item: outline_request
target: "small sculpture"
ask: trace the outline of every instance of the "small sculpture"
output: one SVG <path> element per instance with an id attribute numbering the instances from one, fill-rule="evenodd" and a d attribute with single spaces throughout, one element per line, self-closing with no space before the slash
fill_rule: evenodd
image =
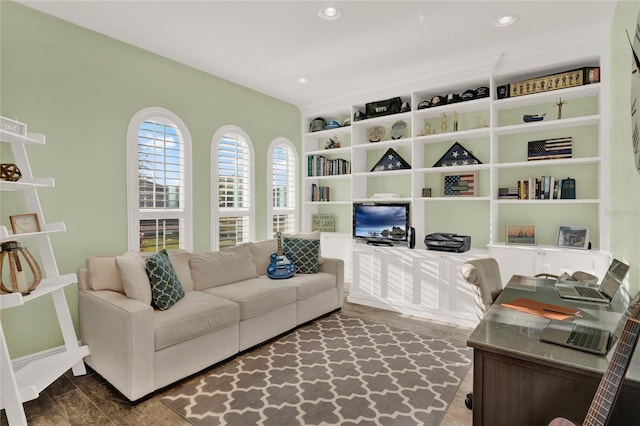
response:
<path id="1" fill-rule="evenodd" d="M 442 121 L 441 128 L 443 133 L 446 133 L 447 131 L 448 125 L 447 121 L 447 117 L 445 113 L 443 113 L 442 116 Z"/>
<path id="2" fill-rule="evenodd" d="M 336 135 L 328 140 L 325 145 L 325 149 L 329 149 L 340 148 L 341 146 L 341 144 Z"/>
<path id="3" fill-rule="evenodd" d="M 22 173 L 16 164 L 10 163 L 0 163 L 0 180 L 9 181 L 13 182 L 17 181 L 22 177 Z"/>
<path id="4" fill-rule="evenodd" d="M 531 122 L 542 121 L 546 115 L 547 114 L 538 115 L 534 115 L 527 114 L 523 115 L 523 121 L 526 122 Z"/>

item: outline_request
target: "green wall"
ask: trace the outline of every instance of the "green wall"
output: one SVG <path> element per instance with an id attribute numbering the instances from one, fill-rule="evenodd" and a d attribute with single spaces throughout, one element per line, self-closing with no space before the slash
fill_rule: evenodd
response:
<path id="1" fill-rule="evenodd" d="M 217 128 L 232 123 L 246 131 L 253 141 L 256 153 L 257 239 L 266 238 L 266 216 L 265 178 L 266 164 L 258 160 L 265 158 L 268 144 L 278 136 L 286 137 L 300 148 L 300 115 L 297 107 L 10 2 L 0 1 L 0 114 L 26 122 L 32 131 L 46 133 L 47 145 L 27 148 L 34 174 L 41 177 L 53 176 L 57 187 L 39 191 L 47 222 L 65 221 L 68 231 L 52 237 L 61 273 L 76 272 L 88 254 L 120 253 L 127 250 L 126 209 L 126 131 L 130 119 L 137 111 L 150 106 L 164 107 L 178 115 L 188 126 L 193 141 L 194 251 L 204 251 L 210 248 L 210 228 L 209 163 L 211 139 Z M 631 263 L 630 282 L 631 292 L 640 291 L 640 177 L 632 162 L 629 109 L 631 56 L 625 31 L 634 29 L 640 1 L 619 1 L 611 34 L 611 148 L 611 238 L 613 255 Z M 13 359 L 62 344 L 50 298 L 44 296 L 22 308 L 1 311 L 1 318 Z M 8 215 L 23 212 L 22 198 L 18 194 L 0 193 L 0 223 L 8 226 Z M 77 325 L 77 297 L 75 287 L 71 285 L 66 292 Z M 1 152 L 2 160 L 8 159 L 6 149 Z"/>
<path id="2" fill-rule="evenodd" d="M 618 1 L 611 33 L 611 67 L 610 86 L 611 90 L 610 167 L 610 208 L 611 240 L 611 251 L 614 256 L 629 263 L 631 267 L 629 274 L 629 288 L 631 295 L 640 290 L 640 176 L 633 162 L 630 111 L 631 73 L 632 56 L 626 31 L 633 37 L 640 7 L 640 1 L 636 0 L 630 1 Z"/>
<path id="3" fill-rule="evenodd" d="M 54 177 L 57 187 L 38 191 L 47 222 L 65 221 L 67 232 L 52 235 L 52 241 L 61 273 L 76 272 L 88 254 L 120 253 L 127 250 L 126 149 L 127 126 L 133 115 L 144 107 L 159 106 L 176 113 L 187 125 L 193 142 L 193 248 L 197 251 L 210 251 L 210 151 L 213 134 L 223 125 L 232 124 L 242 128 L 253 141 L 256 158 L 256 239 L 266 239 L 266 157 L 268 146 L 275 137 L 286 137 L 300 150 L 300 113 L 296 106 L 273 98 L 11 2 L 0 1 L 0 114 L 27 123 L 30 131 L 46 134 L 47 142 L 44 146 L 28 146 L 27 150 L 34 175 L 41 177 Z M 3 310 L 1 318 L 12 358 L 62 345 L 50 297 L 42 297 L 21 308 Z M 23 195 L 5 192 L 0 195 L 0 223 L 9 227 L 9 214 L 24 213 Z M 77 326 L 77 294 L 74 285 L 66 290 Z M 5 145 L 1 161 L 10 161 L 9 151 Z"/>

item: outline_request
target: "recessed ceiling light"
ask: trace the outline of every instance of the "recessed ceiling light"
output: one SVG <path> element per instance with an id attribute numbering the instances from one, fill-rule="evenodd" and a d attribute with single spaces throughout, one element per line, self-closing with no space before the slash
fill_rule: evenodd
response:
<path id="1" fill-rule="evenodd" d="M 307 78 L 301 77 L 297 79 L 296 82 L 301 85 L 305 85 L 309 83 L 309 80 Z"/>
<path id="2" fill-rule="evenodd" d="M 496 20 L 494 25 L 497 27 L 505 27 L 511 25 L 516 22 L 517 18 L 518 20 L 518 15 L 512 14 L 508 14 L 510 15 L 505 15 L 501 17 Z"/>
<path id="3" fill-rule="evenodd" d="M 326 7 L 319 10 L 318 14 L 321 19 L 328 20 L 335 20 L 339 18 L 340 16 L 340 12 L 337 8 L 330 6 L 331 7 Z"/>

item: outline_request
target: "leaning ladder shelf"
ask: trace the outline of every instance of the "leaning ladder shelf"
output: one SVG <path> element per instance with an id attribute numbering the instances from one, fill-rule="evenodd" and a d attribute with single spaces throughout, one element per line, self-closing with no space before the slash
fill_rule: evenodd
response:
<path id="1" fill-rule="evenodd" d="M 4 309 L 20 307 L 44 295 L 51 295 L 64 342 L 64 349 L 48 355 L 36 358 L 21 367 L 14 367 L 10 357 L 1 321 L 0 322 L 0 409 L 5 409 L 9 425 L 27 425 L 27 420 L 22 404 L 37 398 L 42 391 L 70 368 L 76 376 L 85 374 L 86 370 L 82 359 L 90 354 L 88 347 L 79 345 L 64 291 L 64 287 L 78 282 L 75 274 L 59 274 L 49 235 L 54 232 L 63 232 L 65 228 L 64 223 L 56 223 L 46 224 L 37 193 L 38 188 L 54 187 L 54 180 L 49 178 L 33 179 L 25 147 L 26 144 L 45 144 L 44 135 L 30 133 L 24 136 L 0 130 L 0 141 L 11 144 L 14 160 L 23 175 L 19 182 L 0 182 L 0 191 L 23 191 L 27 209 L 38 214 L 41 224 L 42 232 L 14 235 L 4 226 L 0 226 L 0 242 L 29 239 L 36 241 L 42 264 L 44 277 L 38 287 L 27 296 L 17 293 L 0 294 L 0 310 Z"/>

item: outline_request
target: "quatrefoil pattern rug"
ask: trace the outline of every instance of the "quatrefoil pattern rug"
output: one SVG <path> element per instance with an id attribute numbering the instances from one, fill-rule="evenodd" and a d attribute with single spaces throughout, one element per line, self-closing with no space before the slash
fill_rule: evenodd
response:
<path id="1" fill-rule="evenodd" d="M 336 313 L 316 321 L 218 366 L 208 375 L 163 398 L 164 402 L 194 425 L 261 425 L 278 426 L 301 425 L 438 425 L 470 366 L 471 350 L 462 342 L 453 342 L 396 329 Z"/>

